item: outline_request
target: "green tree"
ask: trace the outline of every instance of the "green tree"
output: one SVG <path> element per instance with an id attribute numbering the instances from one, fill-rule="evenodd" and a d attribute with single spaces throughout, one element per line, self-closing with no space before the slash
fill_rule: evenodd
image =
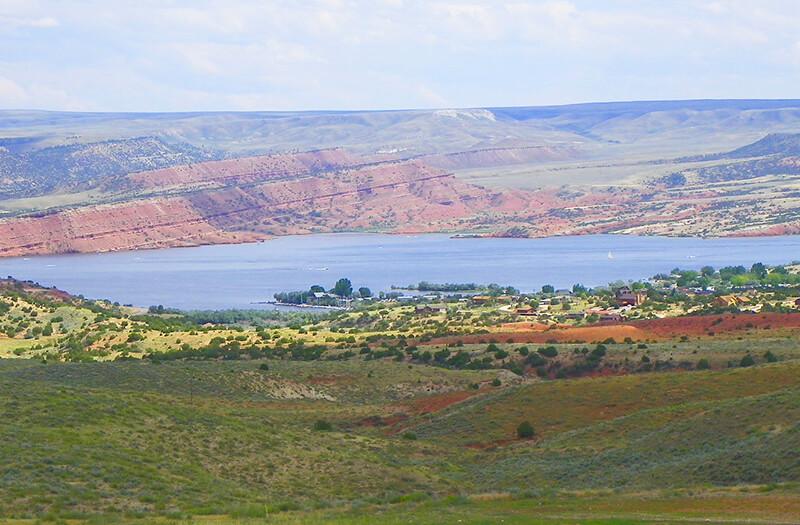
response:
<path id="1" fill-rule="evenodd" d="M 363 298 L 367 298 L 372 297 L 372 293 L 370 289 L 366 287 L 361 287 L 358 289 L 359 295 Z"/>
<path id="2" fill-rule="evenodd" d="M 750 271 L 755 277 L 759 279 L 763 279 L 767 274 L 767 270 L 764 264 L 759 262 L 752 265 Z"/>
<path id="3" fill-rule="evenodd" d="M 553 286 L 548 284 L 549 285 L 543 285 L 541 289 L 542 293 L 554 293 L 555 290 Z"/>
<path id="4" fill-rule="evenodd" d="M 714 268 L 710 266 L 703 266 L 700 271 L 701 275 L 708 277 L 713 276 L 715 272 Z"/>
<path id="5" fill-rule="evenodd" d="M 352 284 L 350 280 L 346 278 L 340 278 L 336 283 L 334 287 L 331 291 L 331 293 L 344 297 L 348 297 L 352 296 L 353 289 Z"/>
<path id="6" fill-rule="evenodd" d="M 528 439 L 533 437 L 535 433 L 533 426 L 527 421 L 523 421 L 517 428 L 517 434 L 520 439 Z"/>
<path id="7" fill-rule="evenodd" d="M 741 359 L 740 364 L 741 367 L 747 367 L 755 365 L 755 361 L 753 357 L 752 356 L 748 354 Z"/>

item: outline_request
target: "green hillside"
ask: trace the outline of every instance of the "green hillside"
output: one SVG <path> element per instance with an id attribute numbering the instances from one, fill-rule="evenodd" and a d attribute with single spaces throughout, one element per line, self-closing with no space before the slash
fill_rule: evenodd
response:
<path id="1" fill-rule="evenodd" d="M 730 371 L 671 373 L 561 381 L 479 391 L 462 403 L 429 412 L 413 411 L 416 404 L 442 398 L 408 391 L 398 398 L 398 386 L 424 380 L 467 391 L 480 372 L 455 371 L 390 362 L 359 363 L 215 362 L 151 364 L 144 362 L 86 363 L 41 363 L 36 361 L 1 360 L 0 389 L 3 394 L 0 433 L 0 517 L 21 518 L 41 516 L 89 518 L 99 512 L 106 520 L 207 515 L 257 516 L 266 509 L 292 519 L 317 520 L 322 512 L 343 512 L 358 523 L 360 508 L 386 505 L 387 521 L 413 502 L 426 501 L 431 518 L 444 509 L 441 498 L 476 494 L 461 504 L 478 505 L 481 493 L 503 493 L 504 506 L 491 512 L 509 512 L 522 500 L 560 494 L 559 502 L 573 490 L 655 490 L 680 488 L 707 491 L 714 487 L 797 483 L 800 472 L 800 376 L 797 365 L 767 365 Z M 512 430 L 521 420 L 530 420 L 537 432 L 533 440 L 519 440 Z M 306 399 L 277 399 L 264 393 L 276 388 L 306 392 Z M 497 438 L 499 442 L 476 448 L 467 445 Z"/>
<path id="2" fill-rule="evenodd" d="M 599 325 L 584 320 L 539 334 L 575 333 L 586 339 L 617 334 L 590 350 L 574 336 L 538 348 L 523 346 L 513 338 L 532 335 L 529 322 L 516 324 L 508 308 L 493 302 L 474 305 L 453 300 L 446 308 L 416 314 L 416 305 L 384 301 L 324 316 L 248 311 L 178 313 L 162 307 L 143 312 L 7 278 L 0 285 L 0 524 L 65 523 L 264 523 L 268 514 L 270 523 L 496 523 L 791 523 L 800 512 L 800 371 L 796 341 L 800 319 L 785 288 L 753 288 L 751 296 L 765 302 L 761 314 L 707 311 L 702 315 Z M 520 437 L 521 423 L 530 423 L 533 435 Z"/>

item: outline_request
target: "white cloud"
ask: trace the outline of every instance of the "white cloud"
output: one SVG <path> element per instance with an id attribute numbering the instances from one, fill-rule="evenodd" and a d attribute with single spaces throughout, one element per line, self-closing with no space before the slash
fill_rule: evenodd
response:
<path id="1" fill-rule="evenodd" d="M 4 100 L 9 107 L 19 107 L 27 101 L 27 93 L 22 87 L 9 79 L 0 76 L 0 100 Z"/>
<path id="2" fill-rule="evenodd" d="M 794 0 L 683 0 L 670 3 L 656 0 L 436 0 L 432 2 L 393 0 L 232 0 L 224 3 L 213 0 L 141 0 L 137 2 L 110 2 L 98 0 L 1 0 L 0 5 L 0 76 L 0 104 L 6 107 L 91 107 L 101 109 L 222 109 L 231 108 L 292 109 L 381 107 L 514 105 L 638 98 L 725 97 L 732 93 L 761 97 L 792 96 L 800 80 L 799 8 Z"/>
<path id="3" fill-rule="evenodd" d="M 33 84 L 25 87 L 19 83 L 5 77 L 0 77 L 0 109 L 47 109 L 56 108 L 64 110 L 88 110 L 88 106 L 82 102 L 71 97 L 63 90 L 40 84 Z"/>

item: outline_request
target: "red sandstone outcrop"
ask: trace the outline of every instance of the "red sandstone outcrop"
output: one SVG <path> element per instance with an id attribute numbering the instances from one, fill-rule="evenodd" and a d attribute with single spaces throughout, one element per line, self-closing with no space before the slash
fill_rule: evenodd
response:
<path id="1" fill-rule="evenodd" d="M 679 189 L 555 189 L 536 191 L 486 189 L 459 181 L 451 174 L 420 159 L 368 163 L 340 149 L 205 162 L 141 172 L 111 179 L 105 184 L 109 196 L 106 204 L 88 205 L 42 214 L 0 219 L 0 256 L 141 249 L 255 241 L 276 235 L 359 230 L 390 232 L 475 232 L 486 235 L 537 237 L 568 234 L 619 233 L 682 235 L 689 231 L 720 235 L 748 232 L 759 235 L 797 232 L 796 222 L 776 226 L 769 222 L 771 210 L 747 211 L 752 202 L 738 195 L 734 201 L 725 192 L 715 188 Z"/>
<path id="2" fill-rule="evenodd" d="M 424 231 L 453 227 L 458 219 L 466 219 L 478 212 L 503 206 L 504 195 L 456 181 L 453 175 L 418 161 L 394 162 L 356 166 L 356 159 L 340 150 L 295 155 L 258 157 L 180 166 L 133 174 L 126 177 L 139 193 L 169 186 L 171 195 L 134 198 L 120 203 L 86 206 L 48 214 L 0 220 L 0 254 L 7 256 L 52 253 L 106 251 L 252 241 L 276 235 L 361 228 L 386 231 L 408 228 Z"/>

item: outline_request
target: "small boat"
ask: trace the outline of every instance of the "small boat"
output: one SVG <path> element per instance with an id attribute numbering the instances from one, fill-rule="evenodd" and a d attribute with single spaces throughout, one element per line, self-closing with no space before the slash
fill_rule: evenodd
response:
<path id="1" fill-rule="evenodd" d="M 609 260 L 610 259 L 613 259 L 613 255 L 611 251 L 609 251 L 607 256 Z"/>

